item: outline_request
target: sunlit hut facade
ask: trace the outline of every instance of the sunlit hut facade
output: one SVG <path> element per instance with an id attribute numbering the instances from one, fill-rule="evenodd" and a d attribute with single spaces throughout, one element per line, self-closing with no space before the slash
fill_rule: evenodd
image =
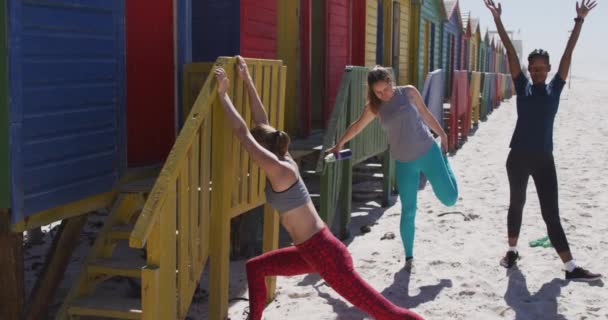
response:
<path id="1" fill-rule="evenodd" d="M 443 35 L 443 48 L 442 52 L 443 58 L 443 63 L 442 65 L 446 75 L 445 79 L 446 83 L 446 97 L 451 96 L 451 89 L 454 70 L 461 70 L 460 62 L 462 30 L 462 18 L 458 0 L 445 0 L 444 4 L 448 19 L 444 24 Z"/>
<path id="2" fill-rule="evenodd" d="M 478 62 L 479 51 L 478 51 L 481 38 L 481 34 L 480 30 L 479 21 L 478 19 L 470 19 L 471 33 L 469 40 L 469 66 L 468 71 L 479 71 L 479 60 Z"/>
<path id="3" fill-rule="evenodd" d="M 417 48 L 418 55 L 413 60 L 416 67 L 413 81 L 421 91 L 426 76 L 429 72 L 442 67 L 442 39 L 444 22 L 447 20 L 447 16 L 443 0 L 426 0 L 420 1 L 414 0 L 412 4 L 414 22 L 418 29 L 414 32 L 418 35 Z"/>

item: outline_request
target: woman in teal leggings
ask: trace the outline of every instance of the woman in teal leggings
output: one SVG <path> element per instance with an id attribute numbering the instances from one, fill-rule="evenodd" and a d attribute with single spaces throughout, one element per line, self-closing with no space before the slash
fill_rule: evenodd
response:
<path id="1" fill-rule="evenodd" d="M 362 114 L 347 130 L 334 147 L 330 148 L 327 152 L 337 152 L 377 117 L 380 121 L 389 141 L 391 157 L 395 159 L 396 165 L 397 184 L 402 205 L 402 213 L 400 229 L 406 256 L 406 264 L 410 264 L 413 258 L 417 196 L 420 173 L 424 173 L 431 184 L 434 192 L 440 201 L 447 206 L 454 205 L 458 197 L 458 190 L 456 180 L 444 152 L 447 148 L 447 136 L 438 122 L 427 108 L 418 90 L 412 86 L 394 87 L 390 72 L 385 68 L 377 66 L 368 73 L 368 101 Z M 441 139 L 441 149 L 434 140 L 428 128 L 433 130 Z"/>

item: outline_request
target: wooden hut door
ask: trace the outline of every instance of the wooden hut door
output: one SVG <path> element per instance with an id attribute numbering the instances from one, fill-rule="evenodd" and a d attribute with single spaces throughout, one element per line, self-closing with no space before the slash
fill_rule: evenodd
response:
<path id="1" fill-rule="evenodd" d="M 175 82 L 173 0 L 156 0 L 154 1 L 125 1 L 126 39 L 127 117 L 127 157 L 129 166 L 139 166 L 160 163 L 164 161 L 172 146 L 175 138 Z"/>

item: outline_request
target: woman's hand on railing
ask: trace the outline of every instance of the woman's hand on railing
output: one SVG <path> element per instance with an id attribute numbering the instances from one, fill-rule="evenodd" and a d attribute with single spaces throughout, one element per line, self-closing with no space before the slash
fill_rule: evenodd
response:
<path id="1" fill-rule="evenodd" d="M 338 144 L 326 150 L 325 153 L 329 154 L 330 153 L 337 153 L 341 151 L 343 147 L 343 145 Z"/>
<path id="2" fill-rule="evenodd" d="M 224 69 L 222 68 L 217 68 L 215 71 L 215 76 L 218 83 L 218 94 L 221 96 L 225 96 L 229 87 L 229 80 Z"/>
<path id="3" fill-rule="evenodd" d="M 246 81 L 246 82 L 251 80 L 251 77 L 248 70 L 248 67 L 245 60 L 242 56 L 238 55 L 236 57 L 236 64 L 239 76 L 240 76 L 241 80 Z"/>

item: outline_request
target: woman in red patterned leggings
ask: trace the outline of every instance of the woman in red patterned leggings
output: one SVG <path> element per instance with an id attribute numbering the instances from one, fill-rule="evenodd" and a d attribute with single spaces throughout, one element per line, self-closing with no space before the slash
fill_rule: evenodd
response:
<path id="1" fill-rule="evenodd" d="M 318 215 L 300 175 L 297 166 L 287 151 L 290 139 L 286 133 L 275 129 L 269 125 L 268 118 L 249 73 L 244 59 L 237 56 L 237 69 L 247 88 L 255 127 L 250 131 L 227 95 L 228 79 L 224 70 L 219 68 L 214 71 L 218 84 L 218 94 L 224 111 L 235 133 L 251 157 L 265 172 L 267 177 L 266 194 L 267 201 L 280 213 L 280 220 L 296 245 L 263 254 L 248 261 L 246 265 L 249 290 L 250 312 L 249 319 L 254 320 L 261 319 L 267 296 L 265 276 L 290 276 L 311 273 L 317 273 L 338 293 L 354 305 L 379 320 L 406 319 L 423 319 L 419 315 L 406 309 L 397 307 L 369 285 L 354 271 L 352 259 L 345 245 L 333 236 Z"/>

